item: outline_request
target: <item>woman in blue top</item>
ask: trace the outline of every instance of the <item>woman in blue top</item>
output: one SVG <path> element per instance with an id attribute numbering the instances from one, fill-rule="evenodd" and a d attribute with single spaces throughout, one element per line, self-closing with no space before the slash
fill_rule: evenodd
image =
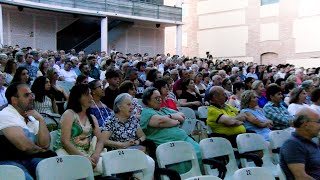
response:
<path id="1" fill-rule="evenodd" d="M 262 136 L 263 136 L 266 141 L 269 141 L 269 132 L 271 132 L 270 128 L 272 127 L 273 123 L 272 121 L 266 118 L 263 112 L 260 108 L 257 108 L 258 103 L 258 99 L 254 91 L 250 90 L 246 90 L 241 96 L 241 113 L 245 113 L 247 115 L 247 119 L 244 123 L 245 128 L 250 131 L 253 131 Z"/>
<path id="2" fill-rule="evenodd" d="M 263 82 L 259 80 L 257 80 L 252 83 L 252 91 L 253 89 L 256 94 L 258 99 L 258 106 L 261 108 L 265 107 L 264 106 L 268 101 L 266 97 L 266 96 L 263 95 L 263 93 L 265 90 L 265 88 Z"/>

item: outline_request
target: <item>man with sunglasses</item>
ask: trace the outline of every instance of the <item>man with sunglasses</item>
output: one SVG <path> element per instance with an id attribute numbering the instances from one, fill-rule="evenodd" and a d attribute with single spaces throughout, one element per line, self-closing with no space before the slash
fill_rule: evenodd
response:
<path id="1" fill-rule="evenodd" d="M 319 135 L 320 129 L 320 115 L 312 109 L 306 107 L 301 109 L 296 115 L 296 119 L 294 120 L 293 124 L 296 129 L 296 131 L 292 133 L 292 135 L 282 146 L 280 150 L 280 165 L 284 172 L 286 176 L 287 180 L 300 179 L 307 180 L 320 179 L 320 149 L 318 144 L 311 140 Z"/>

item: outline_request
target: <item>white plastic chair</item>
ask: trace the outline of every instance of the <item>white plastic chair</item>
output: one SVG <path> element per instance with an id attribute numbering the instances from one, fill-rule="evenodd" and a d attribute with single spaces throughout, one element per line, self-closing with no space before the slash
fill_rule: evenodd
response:
<path id="1" fill-rule="evenodd" d="M 50 144 L 49 149 L 52 150 L 53 150 L 53 148 L 56 142 L 57 138 L 58 130 L 57 130 L 50 132 Z"/>
<path id="2" fill-rule="evenodd" d="M 88 158 L 83 156 L 77 155 L 64 155 L 66 156 L 61 156 L 48 158 L 41 161 L 40 162 L 37 166 L 36 171 L 37 180 L 47 180 L 68 179 L 83 179 L 94 180 L 94 176 L 92 167 L 91 163 Z"/>
<path id="3" fill-rule="evenodd" d="M 233 180 L 269 180 L 275 180 L 275 178 L 270 170 L 266 168 L 260 167 L 246 167 L 248 168 L 243 168 L 236 171 L 234 175 Z"/>
<path id="4" fill-rule="evenodd" d="M 104 176 L 110 176 L 122 173 L 131 172 L 135 172 L 135 176 L 142 180 L 143 179 L 145 179 L 144 176 L 146 170 L 148 166 L 147 157 L 142 151 L 135 149 L 122 149 L 118 150 L 115 150 L 104 153 L 102 157 L 103 171 Z"/>
<path id="5" fill-rule="evenodd" d="M 2 180 L 2 179 L 19 180 L 25 180 L 26 177 L 25 176 L 24 171 L 20 168 L 16 166 L 10 165 L 0 165 L 0 179 Z"/>
<path id="6" fill-rule="evenodd" d="M 289 131 L 283 130 L 274 130 L 276 131 L 271 131 L 269 134 L 270 143 L 270 147 L 272 150 L 276 150 L 280 148 L 287 139 L 291 136 Z M 279 162 L 279 153 L 276 153 L 272 152 L 272 157 L 275 164 L 278 164 Z"/>
<path id="7" fill-rule="evenodd" d="M 196 176 L 200 176 L 202 175 L 200 169 L 197 156 L 195 151 L 193 147 L 190 143 L 183 141 L 174 141 L 172 142 L 164 143 L 158 146 L 156 150 L 157 161 L 160 168 L 166 168 L 167 165 L 170 165 L 183 162 L 190 161 L 192 165 L 191 169 L 187 172 L 183 174 L 180 174 L 181 178 L 184 179 Z M 167 179 L 167 177 L 160 177 L 163 179 Z"/>
<path id="8" fill-rule="evenodd" d="M 208 113 L 208 107 L 210 106 L 200 106 L 198 109 L 198 115 L 199 119 L 207 119 Z"/>
<path id="9" fill-rule="evenodd" d="M 237 144 L 239 153 L 240 154 L 246 153 L 254 151 L 263 151 L 263 155 L 262 159 L 263 163 L 262 167 L 264 167 L 272 171 L 273 175 L 278 178 L 277 170 L 276 169 L 276 165 L 273 164 L 269 152 L 267 143 L 263 138 L 261 135 L 253 133 L 245 133 L 243 134 L 239 134 L 236 139 Z M 243 158 L 240 158 L 240 160 L 242 167 L 255 167 L 255 163 L 248 163 L 247 159 Z"/>
<path id="10" fill-rule="evenodd" d="M 230 179 L 232 179 L 234 172 L 239 169 L 238 168 L 233 149 L 231 144 L 227 139 L 219 137 L 212 137 L 214 138 L 209 138 L 201 140 L 200 143 L 200 147 L 203 160 L 204 159 L 209 159 L 217 157 L 226 156 L 228 156 L 229 160 L 229 161 L 226 165 L 227 171 L 224 178 L 225 180 Z M 210 165 L 204 164 L 204 168 L 205 172 L 207 175 L 211 175 L 218 176 L 219 173 L 217 169 L 211 169 Z"/>
<path id="11" fill-rule="evenodd" d="M 184 180 L 221 180 L 219 177 L 207 175 L 205 176 L 200 176 L 192 177 Z"/>
<path id="12" fill-rule="evenodd" d="M 196 119 L 196 115 L 194 110 L 188 107 L 178 107 L 178 110 L 184 114 L 186 118 L 192 119 Z"/>
<path id="13" fill-rule="evenodd" d="M 279 180 L 286 180 L 286 176 L 281 167 L 279 163 L 277 166 L 277 171 L 279 176 Z"/>

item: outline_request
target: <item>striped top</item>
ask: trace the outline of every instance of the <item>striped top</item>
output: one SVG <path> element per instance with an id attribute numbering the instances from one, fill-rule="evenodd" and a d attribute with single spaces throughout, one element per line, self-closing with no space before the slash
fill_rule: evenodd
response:
<path id="1" fill-rule="evenodd" d="M 34 107 L 37 112 L 42 113 L 54 113 L 53 110 L 52 101 L 47 95 L 46 97 L 45 95 L 44 100 L 43 102 L 34 101 Z"/>

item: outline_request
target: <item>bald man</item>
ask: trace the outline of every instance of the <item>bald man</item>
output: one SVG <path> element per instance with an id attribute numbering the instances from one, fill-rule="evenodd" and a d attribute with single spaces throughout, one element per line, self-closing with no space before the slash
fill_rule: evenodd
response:
<path id="1" fill-rule="evenodd" d="M 317 137 L 319 133 L 320 129 L 320 116 L 313 110 L 309 108 L 303 108 L 296 114 L 296 118 L 293 123 L 293 124 L 296 129 L 296 131 L 292 133 L 292 135 L 283 145 L 280 150 L 280 165 L 285 173 L 287 180 L 301 180 L 299 179 L 307 180 L 320 179 L 320 149 L 318 145 L 312 141 L 312 138 Z"/>
<path id="2" fill-rule="evenodd" d="M 207 125 L 211 128 L 213 132 L 213 136 L 215 136 L 224 137 L 228 139 L 235 148 L 236 144 L 236 137 L 238 134 L 245 133 L 246 131 L 245 127 L 243 125 L 243 121 L 245 121 L 246 117 L 247 116 L 243 113 L 239 113 L 238 110 L 225 103 L 226 100 L 224 90 L 222 87 L 218 86 L 213 86 L 210 90 L 209 94 L 209 98 L 211 102 L 211 104 L 208 110 Z"/>

